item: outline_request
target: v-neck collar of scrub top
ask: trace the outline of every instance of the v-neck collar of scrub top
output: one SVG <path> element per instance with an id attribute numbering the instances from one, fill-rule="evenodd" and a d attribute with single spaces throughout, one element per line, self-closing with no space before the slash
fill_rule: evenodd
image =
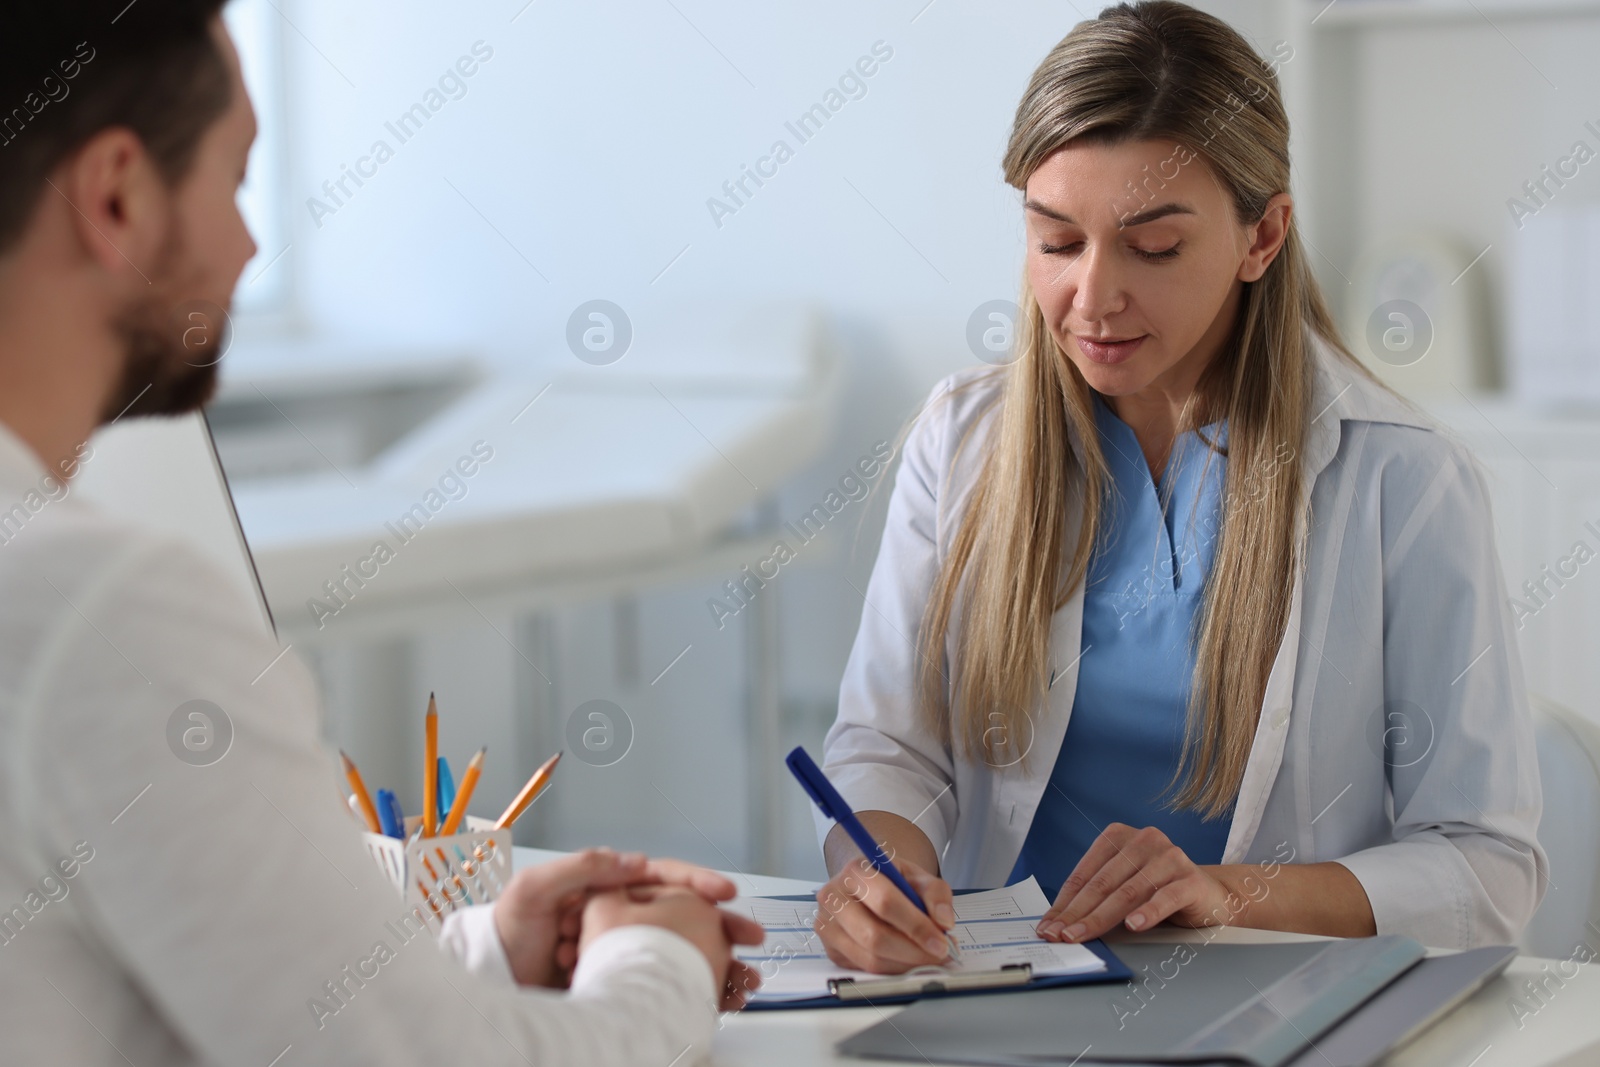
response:
<path id="1" fill-rule="evenodd" d="M 1310 386 L 1312 418 L 1305 435 L 1302 486 L 1294 536 L 1297 557 L 1304 557 L 1311 493 L 1318 477 L 1338 452 L 1341 419 L 1381 421 L 1430 429 L 1437 427 L 1422 412 L 1378 384 L 1359 367 L 1350 365 L 1314 333 L 1311 340 L 1318 353 Z M 1289 617 L 1270 672 L 1222 860 L 1225 864 L 1242 862 L 1255 836 L 1282 761 L 1292 703 L 1304 593 L 1304 566 L 1295 565 Z M 1055 712 L 1041 716 L 1033 743 L 1036 751 L 1055 754 L 1063 741 L 1076 690 L 1082 638 L 1083 591 L 1081 582 L 1057 614 L 1050 636 L 1051 683 L 1048 702 Z M 1027 809 L 1037 808 L 1054 759 L 1039 760 L 1042 769 L 1029 777 Z M 993 878 L 1003 878 L 1017 857 L 985 857 L 994 865 Z M 1075 530 L 1081 510 L 1081 496 L 1072 495 L 1066 528 Z M 1069 422 L 1067 430 L 1073 448 L 1082 450 L 1082 442 Z"/>
<path id="2" fill-rule="evenodd" d="M 1185 552 L 1186 540 L 1198 536 L 1193 514 L 1208 472 L 1204 465 L 1225 462 L 1225 456 L 1218 450 L 1226 447 L 1226 420 L 1218 420 L 1176 435 L 1159 479 L 1154 476 L 1133 428 L 1120 418 L 1101 394 L 1091 390 L 1093 411 L 1105 461 L 1111 474 L 1109 492 L 1117 494 L 1139 494 L 1139 498 L 1119 501 L 1120 510 L 1131 513 L 1147 510 L 1161 515 L 1158 523 L 1134 522 L 1133 528 L 1155 527 L 1157 543 L 1151 546 L 1151 558 L 1146 581 L 1159 580 L 1161 592 L 1176 592 L 1184 584 L 1185 572 L 1195 570 L 1183 562 L 1193 551 Z M 1127 536 L 1129 532 L 1118 530 L 1113 523 L 1101 532 L 1103 537 Z M 1186 516 L 1190 519 L 1178 529 L 1179 518 Z"/>

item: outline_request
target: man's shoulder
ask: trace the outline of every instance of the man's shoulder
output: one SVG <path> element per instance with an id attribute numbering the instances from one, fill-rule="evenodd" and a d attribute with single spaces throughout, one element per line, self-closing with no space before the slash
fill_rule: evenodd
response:
<path id="1" fill-rule="evenodd" d="M 55 501 L 24 519 L 16 511 L 27 512 L 24 504 L 0 513 L 0 613 L 30 602 L 22 590 L 39 585 L 54 587 L 63 599 L 99 585 L 108 574 L 123 568 L 126 560 L 152 550 L 153 533 L 117 520 L 73 497 Z"/>
<path id="2" fill-rule="evenodd" d="M 309 674 L 283 650 L 237 582 L 200 545 L 87 508 L 62 508 L 49 525 L 0 547 L 0 715 L 48 723 L 47 731 L 58 739 L 86 730 L 143 735 L 186 701 L 204 699 L 226 707 L 235 720 L 270 697 L 273 711 L 253 728 L 285 736 L 315 735 L 315 700 Z M 270 667 L 269 686 L 256 686 Z"/>
<path id="3" fill-rule="evenodd" d="M 49 505 L 16 532 L 0 531 L 0 628 L 14 631 L 20 626 L 42 638 L 58 619 L 91 617 L 93 608 L 109 599 L 154 611 L 160 604 L 184 612 L 234 611 L 241 594 L 204 550 L 182 538 L 117 517 L 71 496 Z"/>

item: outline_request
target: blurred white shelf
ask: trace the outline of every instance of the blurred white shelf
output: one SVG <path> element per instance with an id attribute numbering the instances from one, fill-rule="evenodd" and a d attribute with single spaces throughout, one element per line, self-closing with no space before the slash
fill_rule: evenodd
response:
<path id="1" fill-rule="evenodd" d="M 448 350 L 428 347 L 406 348 L 333 338 L 302 338 L 290 334 L 237 340 L 220 365 L 221 374 L 216 402 L 224 405 L 256 401 L 266 395 L 277 401 L 287 397 L 328 395 L 366 390 L 379 383 L 388 388 L 438 386 L 444 383 L 480 380 L 487 372 L 481 361 L 465 350 Z"/>
<path id="2" fill-rule="evenodd" d="M 832 433 L 836 371 L 833 359 L 809 315 L 793 315 L 749 336 L 739 360 L 758 372 L 740 375 L 731 358 L 693 360 L 678 373 L 662 364 L 656 377 L 638 360 L 634 372 L 605 377 L 557 364 L 550 375 L 492 373 L 368 460 L 345 461 L 331 451 L 351 435 L 285 424 L 285 437 L 300 435 L 321 469 L 289 476 L 234 479 L 233 496 L 279 626 L 301 631 L 315 622 L 307 601 L 328 598 L 324 583 L 340 583 L 382 540 L 395 555 L 362 583 L 339 614 L 339 630 L 354 632 L 348 621 L 425 605 L 461 605 L 458 590 L 493 595 L 515 587 L 535 599 L 541 587 L 569 589 L 586 576 L 604 585 L 618 572 L 677 568 L 700 553 L 715 556 L 757 505 L 814 456 Z M 440 495 L 440 484 L 479 441 L 494 457 Z M 327 380 L 311 361 L 301 364 L 328 389 L 348 389 L 348 364 Z M 279 377 L 261 392 L 304 390 L 303 382 Z M 401 519 L 414 512 L 426 521 L 401 531 Z M 378 365 L 374 391 L 394 386 Z"/>
<path id="3" fill-rule="evenodd" d="M 1600 658 L 1593 656 L 1593 636 L 1600 628 L 1600 577 L 1571 562 L 1578 542 L 1600 554 L 1600 453 L 1600 410 L 1562 409 L 1530 404 L 1504 395 L 1453 395 L 1420 404 L 1456 432 L 1480 459 L 1486 472 L 1506 588 L 1518 626 L 1517 634 L 1528 686 L 1600 723 Z"/>
<path id="4" fill-rule="evenodd" d="M 1320 11 L 1312 20 L 1313 28 L 1326 29 L 1462 20 L 1497 22 L 1507 20 L 1560 17 L 1600 17 L 1600 4 L 1593 0 L 1332 0 L 1306 0 L 1313 11 Z"/>

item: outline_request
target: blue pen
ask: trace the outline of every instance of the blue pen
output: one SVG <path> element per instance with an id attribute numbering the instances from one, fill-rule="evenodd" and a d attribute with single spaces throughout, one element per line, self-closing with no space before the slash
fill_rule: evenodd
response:
<path id="1" fill-rule="evenodd" d="M 438 772 L 437 776 L 438 786 L 436 793 L 438 813 L 438 818 L 441 825 L 447 818 L 454 801 L 456 791 L 453 777 L 446 758 L 440 755 L 437 759 Z"/>
<path id="2" fill-rule="evenodd" d="M 798 746 L 786 758 L 786 764 L 808 794 L 826 816 L 843 827 L 871 865 L 886 876 L 923 914 L 930 914 L 925 902 L 897 868 L 820 769 L 802 747 Z M 951 951 L 951 958 L 960 961 L 960 951 L 953 934 L 945 932 Z"/>
<path id="3" fill-rule="evenodd" d="M 377 793 L 376 806 L 381 830 L 384 835 L 404 840 L 404 816 L 395 794 L 391 791 L 380 788 Z"/>

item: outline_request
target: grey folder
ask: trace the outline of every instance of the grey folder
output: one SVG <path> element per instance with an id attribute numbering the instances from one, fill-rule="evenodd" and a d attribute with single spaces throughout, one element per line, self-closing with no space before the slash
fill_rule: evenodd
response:
<path id="1" fill-rule="evenodd" d="M 1078 987 L 919 1004 L 840 1043 L 839 1050 L 849 1055 L 965 1064 L 1040 1065 L 1051 1063 L 1240 1063 L 1266 1067 L 1365 1067 L 1497 974 L 1515 954 L 1508 946 L 1483 949 L 1421 962 L 1425 950 L 1409 937 L 1380 937 L 1350 940 L 1247 945 L 1221 944 L 1121 943 L 1113 949 L 1135 974 L 1133 983 Z"/>
<path id="2" fill-rule="evenodd" d="M 1501 973 L 1518 954 L 1515 946 L 1496 945 L 1427 958 L 1406 972 L 1300 1053 L 1288 1067 L 1371 1067 L 1391 1051 L 1433 1024 Z"/>

